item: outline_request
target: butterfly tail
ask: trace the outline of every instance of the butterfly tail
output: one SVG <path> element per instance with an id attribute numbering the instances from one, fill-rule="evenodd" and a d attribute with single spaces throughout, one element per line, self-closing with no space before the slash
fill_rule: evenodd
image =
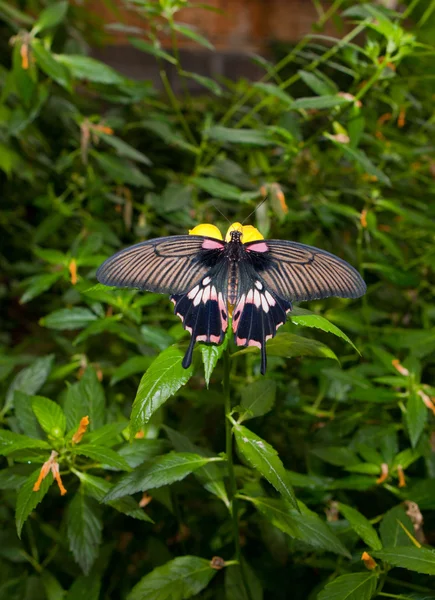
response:
<path id="1" fill-rule="evenodd" d="M 196 338 L 192 336 L 187 350 L 182 361 L 182 367 L 185 369 L 189 368 L 192 362 L 193 352 L 196 339 Z"/>

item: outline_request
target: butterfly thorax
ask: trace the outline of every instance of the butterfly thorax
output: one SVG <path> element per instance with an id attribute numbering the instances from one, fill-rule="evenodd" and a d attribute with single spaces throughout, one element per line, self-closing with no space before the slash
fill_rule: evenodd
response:
<path id="1" fill-rule="evenodd" d="M 226 244 L 225 251 L 226 258 L 229 262 L 228 283 L 228 303 L 233 306 L 236 302 L 239 282 L 239 273 L 238 264 L 246 254 L 241 239 L 241 232 L 237 231 L 231 231 L 231 240 Z"/>

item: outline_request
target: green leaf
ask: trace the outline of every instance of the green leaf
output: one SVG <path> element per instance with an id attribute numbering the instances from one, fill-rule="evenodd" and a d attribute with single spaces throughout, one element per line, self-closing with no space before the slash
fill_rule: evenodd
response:
<path id="1" fill-rule="evenodd" d="M 109 135 L 105 133 L 96 130 L 95 132 L 99 138 L 104 140 L 105 142 L 116 150 L 118 155 L 135 161 L 150 166 L 152 163 L 148 157 L 141 152 L 137 150 L 129 144 L 125 142 L 121 139 L 113 135 Z"/>
<path id="2" fill-rule="evenodd" d="M 14 395 L 14 403 L 15 415 L 18 421 L 20 428 L 25 435 L 33 438 L 42 439 L 43 436 L 41 428 L 32 409 L 32 399 L 33 397 L 20 391 L 16 391 Z"/>
<path id="3" fill-rule="evenodd" d="M 113 488 L 113 484 L 106 480 L 92 475 L 86 472 L 75 471 L 75 473 L 82 483 L 84 492 L 99 502 L 102 502 L 104 498 L 109 492 Z M 119 512 L 136 519 L 152 523 L 154 522 L 137 503 L 134 499 L 129 496 L 108 502 L 107 504 Z"/>
<path id="4" fill-rule="evenodd" d="M 19 465 L 7 468 L 3 468 L 0 472 L 0 490 L 8 490 L 10 489 L 15 490 L 22 487 L 26 481 L 29 475 L 29 465 Z"/>
<path id="5" fill-rule="evenodd" d="M 102 539 L 102 529 L 103 525 L 100 516 L 100 511 L 98 506 L 94 500 L 85 495 L 83 489 L 79 489 L 69 506 L 67 517 L 67 533 L 70 549 L 74 556 L 75 560 L 80 566 L 85 574 L 88 574 L 98 555 L 99 549 Z"/>
<path id="6" fill-rule="evenodd" d="M 126 444 L 118 450 L 119 454 L 124 457 L 130 467 L 134 468 L 140 465 L 146 461 L 149 461 L 155 457 L 160 455 L 169 450 L 169 446 L 166 440 L 160 439 L 134 439 L 134 440 Z"/>
<path id="7" fill-rule="evenodd" d="M 243 426 L 235 424 L 233 428 L 238 450 L 251 466 L 257 470 L 282 496 L 287 501 L 297 507 L 297 502 L 287 473 L 275 449 L 265 441 Z"/>
<path id="8" fill-rule="evenodd" d="M 324 461 L 336 466 L 348 467 L 362 463 L 353 451 L 346 447 L 334 446 L 323 446 L 319 447 L 311 447 L 310 452 Z"/>
<path id="9" fill-rule="evenodd" d="M 242 193 L 240 189 L 233 185 L 211 177 L 194 177 L 191 181 L 194 185 L 205 191 L 213 197 L 230 200 L 240 200 L 241 193 Z"/>
<path id="10" fill-rule="evenodd" d="M 243 497 L 253 503 L 258 510 L 276 527 L 291 537 L 302 541 L 314 547 L 348 557 L 350 556 L 346 548 L 329 527 L 317 514 L 311 511 L 302 503 L 298 502 L 300 512 L 292 508 L 282 500 L 264 497 L 255 497 L 255 498 Z"/>
<path id="11" fill-rule="evenodd" d="M 90 432 L 86 432 L 86 436 L 85 438 L 86 442 L 95 445 L 112 446 L 124 440 L 121 436 L 121 434 L 127 426 L 127 421 L 121 421 L 117 422 L 109 423 Z"/>
<path id="12" fill-rule="evenodd" d="M 293 99 L 281 88 L 276 85 L 268 83 L 259 82 L 255 82 L 253 85 L 254 88 L 260 90 L 268 96 L 279 99 L 282 102 L 288 107 L 293 103 Z"/>
<path id="13" fill-rule="evenodd" d="M 63 436 L 65 434 L 66 424 L 66 420 L 65 415 L 61 407 L 55 402 L 47 398 L 40 396 L 33 396 L 31 401 L 33 410 L 39 423 L 44 431 L 48 434 L 58 438 Z"/>
<path id="14" fill-rule="evenodd" d="M 338 93 L 338 89 L 334 82 L 321 73 L 317 74 L 303 70 L 299 70 L 298 73 L 304 82 L 312 91 L 320 96 L 325 95 L 330 95 Z"/>
<path id="15" fill-rule="evenodd" d="M 48 449 L 50 448 L 49 444 L 45 441 L 32 438 L 8 430 L 2 429 L 0 431 L 0 455 L 7 456 L 18 450 L 35 448 L 36 449 Z"/>
<path id="16" fill-rule="evenodd" d="M 348 336 L 337 327 L 325 318 L 310 311 L 296 307 L 290 314 L 293 323 L 301 326 L 320 329 L 326 332 L 331 333 L 341 338 L 351 345 L 358 352 L 358 350 Z"/>
<path id="17" fill-rule="evenodd" d="M 383 185 L 391 186 L 391 181 L 383 172 L 374 165 L 363 151 L 352 147 L 347 144 L 340 142 L 336 140 L 326 133 L 325 136 L 332 141 L 335 145 L 340 147 L 345 155 L 351 160 L 362 167 L 363 171 L 377 178 Z"/>
<path id="18" fill-rule="evenodd" d="M 32 300 L 49 289 L 62 277 L 62 273 L 52 273 L 39 275 L 29 278 L 26 282 L 27 287 L 20 299 L 20 304 L 24 304 Z"/>
<path id="19" fill-rule="evenodd" d="M 183 76 L 192 79 L 202 86 L 206 88 L 210 91 L 217 96 L 222 96 L 222 88 L 215 80 L 208 77 L 191 72 L 183 71 Z"/>
<path id="20" fill-rule="evenodd" d="M 226 349 L 228 344 L 228 337 L 225 337 L 223 343 L 219 345 L 202 345 L 200 346 L 202 358 L 204 366 L 204 374 L 206 382 L 207 388 L 209 387 L 210 381 L 211 376 L 217 364 L 223 353 Z"/>
<path id="21" fill-rule="evenodd" d="M 140 580 L 127 597 L 127 600 L 185 600 L 200 593 L 205 588 L 218 571 L 210 567 L 210 561 L 197 557 L 189 555 L 178 557 L 155 569 Z"/>
<path id="22" fill-rule="evenodd" d="M 99 163 L 100 167 L 104 170 L 111 180 L 117 183 L 123 183 L 138 187 L 153 188 L 154 186 L 150 178 L 144 174 L 134 165 L 128 161 L 116 156 L 101 152 L 102 151 L 96 152 L 92 150 L 88 153 Z"/>
<path id="23" fill-rule="evenodd" d="M 373 552 L 373 556 L 382 560 L 393 566 L 402 568 L 430 575 L 435 575 L 435 550 L 424 548 L 418 548 L 414 546 L 397 546 L 395 547 L 387 547 L 379 551 Z"/>
<path id="24" fill-rule="evenodd" d="M 97 462 L 117 470 L 125 470 L 129 472 L 130 468 L 124 458 L 115 451 L 105 446 L 101 446 L 90 444 L 85 444 L 81 443 L 74 446 L 72 450 L 74 454 L 88 457 Z"/>
<path id="25" fill-rule="evenodd" d="M 129 41 L 132 46 L 139 50 L 147 53 L 167 61 L 174 65 L 178 64 L 175 58 L 154 44 L 149 43 L 141 39 L 137 38 L 131 38 L 130 36 Z"/>
<path id="26" fill-rule="evenodd" d="M 274 380 L 262 379 L 249 384 L 242 389 L 241 398 L 241 406 L 247 411 L 243 416 L 243 420 L 264 415 L 271 410 L 275 402 L 276 390 L 276 383 Z"/>
<path id="27" fill-rule="evenodd" d="M 15 391 L 20 391 L 33 396 L 44 384 L 51 370 L 54 357 L 54 355 L 49 355 L 44 357 L 36 359 L 30 366 L 20 371 L 16 376 L 9 387 L 6 396 L 6 401 L 3 410 L 5 412 L 10 409 L 13 405 Z"/>
<path id="28" fill-rule="evenodd" d="M 281 333 L 274 338 L 267 342 L 267 354 L 270 356 L 277 356 L 285 358 L 292 358 L 298 356 L 305 356 L 331 358 L 335 360 L 338 360 L 334 352 L 325 345 L 315 340 L 288 333 Z M 242 355 L 240 354 L 258 353 L 258 349 L 254 347 L 248 347 L 234 353 L 232 356 Z"/>
<path id="29" fill-rule="evenodd" d="M 33 491 L 33 487 L 39 476 L 39 469 L 29 476 L 18 492 L 15 516 L 18 537 L 21 537 L 22 528 L 25 522 L 33 510 L 43 499 L 53 481 L 52 475 L 50 473 L 42 482 L 39 491 Z"/>
<path id="30" fill-rule="evenodd" d="M 95 574 L 88 576 L 81 576 L 75 579 L 75 580 L 67 594 L 65 600 L 99 600 L 100 596 L 101 582 Z"/>
<path id="31" fill-rule="evenodd" d="M 412 447 L 415 448 L 418 442 L 426 424 L 428 415 L 428 411 L 420 396 L 413 390 L 410 394 L 406 406 L 406 412 L 405 419 Z"/>
<path id="32" fill-rule="evenodd" d="M 373 573 L 354 573 L 340 576 L 329 583 L 326 586 L 318 595 L 318 600 L 372 600 L 376 591 L 377 579 L 377 575 Z"/>
<path id="33" fill-rule="evenodd" d="M 405 509 L 401 504 L 392 508 L 385 514 L 380 524 L 380 533 L 383 547 L 408 546 L 413 546 L 413 542 L 408 536 L 401 525 L 402 524 L 408 532 L 413 533 L 414 529 L 412 522 L 408 515 L 406 514 Z"/>
<path id="34" fill-rule="evenodd" d="M 65 19 L 69 5 L 67 1 L 62 1 L 53 4 L 44 9 L 40 14 L 36 22 L 31 31 L 31 34 L 35 35 L 47 29 L 55 27 Z"/>
<path id="35" fill-rule="evenodd" d="M 56 59 L 60 64 L 66 67 L 75 79 L 82 79 L 96 83 L 111 85 L 120 85 L 125 84 L 126 80 L 116 71 L 102 62 L 87 56 L 68 54 L 56 54 Z"/>
<path id="36" fill-rule="evenodd" d="M 194 368 L 191 365 L 188 369 L 184 369 L 181 364 L 183 357 L 182 352 L 173 345 L 164 351 L 156 358 L 142 378 L 134 402 L 131 417 L 131 429 L 134 434 L 145 424 L 146 424 L 157 409 L 190 379 Z"/>
<path id="37" fill-rule="evenodd" d="M 229 128 L 221 126 L 213 126 L 205 131 L 206 136 L 211 139 L 220 142 L 235 143 L 241 145 L 265 146 L 274 145 L 273 140 L 269 139 L 266 133 L 261 130 L 251 129 L 243 129 Z"/>
<path id="38" fill-rule="evenodd" d="M 222 472 L 219 468 L 219 465 L 210 462 L 194 472 L 194 475 L 208 491 L 219 498 L 229 507 L 230 505 L 224 482 L 222 478 Z M 174 448 L 178 452 L 189 452 L 198 454 L 202 456 L 207 456 L 203 449 L 197 446 L 190 441 L 188 437 L 166 426 L 164 428 Z"/>
<path id="39" fill-rule="evenodd" d="M 120 497 L 138 492 L 169 485 L 184 478 L 191 473 L 209 462 L 220 460 L 215 458 L 205 458 L 196 454 L 190 453 L 180 453 L 172 452 L 149 461 L 137 468 L 132 472 L 121 477 L 104 499 L 104 503 Z"/>
<path id="40" fill-rule="evenodd" d="M 67 428 L 70 430 L 77 428 L 82 418 L 88 416 L 90 421 L 89 430 L 93 431 L 103 426 L 106 416 L 106 407 L 104 391 L 102 386 L 98 380 L 95 370 L 92 366 L 88 366 L 79 383 L 73 385 L 69 387 L 64 407 L 67 421 Z"/>
<path id="41" fill-rule="evenodd" d="M 46 48 L 39 39 L 34 38 L 31 43 L 32 50 L 36 60 L 37 64 L 43 72 L 61 86 L 71 92 L 71 81 L 69 72 L 64 65 L 57 61 L 52 53 L 48 50 Z"/>
<path id="42" fill-rule="evenodd" d="M 40 319 L 40 324 L 45 327 L 58 330 L 75 330 L 86 326 L 98 319 L 97 315 L 89 309 L 81 307 L 76 307 L 74 308 L 66 308 L 57 310 Z"/>
<path id="43" fill-rule="evenodd" d="M 383 547 L 376 531 L 367 518 L 354 508 L 340 502 L 338 506 L 341 513 L 347 520 L 351 526 L 359 536 L 368 546 L 374 550 L 379 550 Z"/>
<path id="44" fill-rule="evenodd" d="M 175 31 L 192 40 L 196 42 L 202 46 L 210 50 L 214 50 L 214 46 L 203 36 L 195 31 L 187 25 L 183 25 L 179 23 L 173 23 L 172 27 Z"/>
<path id="45" fill-rule="evenodd" d="M 263 589 L 254 569 L 246 561 L 242 557 L 242 565 L 229 565 L 225 570 L 225 600 L 263 600 Z M 242 575 L 242 566 L 243 564 L 243 571 L 245 574 L 246 582 L 249 592 L 247 592 Z"/>
<path id="46" fill-rule="evenodd" d="M 112 386 L 129 377 L 137 373 L 143 373 L 150 365 L 152 361 L 152 357 L 146 356 L 135 356 L 128 359 L 117 368 L 114 371 L 110 381 L 110 385 Z"/>
<path id="47" fill-rule="evenodd" d="M 332 95 L 328 94 L 323 96 L 300 98 L 294 101 L 291 107 L 294 110 L 298 110 L 302 109 L 307 110 L 320 110 L 344 105 L 348 104 L 352 101 L 337 95 Z"/>

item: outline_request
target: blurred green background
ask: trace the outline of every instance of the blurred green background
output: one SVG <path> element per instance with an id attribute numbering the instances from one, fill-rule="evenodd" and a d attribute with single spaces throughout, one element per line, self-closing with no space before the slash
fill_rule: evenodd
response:
<path id="1" fill-rule="evenodd" d="M 103 4 L 120 22 L 108 23 L 83 2 L 19 1 L 0 1 L 0 383 L 2 399 L 0 439 L 0 600 L 227 598 L 231 600 L 433 598 L 435 567 L 435 305 L 435 155 L 434 151 L 435 1 L 312 3 L 313 33 L 293 42 L 272 39 L 251 59 L 259 80 L 190 71 L 186 41 L 208 57 L 219 54 L 198 29 L 184 22 L 184 0 L 132 0 L 126 4 L 133 26 L 119 4 Z M 260 377 L 258 352 L 230 356 L 230 394 L 236 415 L 252 418 L 247 435 L 271 445 L 272 457 L 301 502 L 301 514 L 282 499 L 267 469 L 244 453 L 235 427 L 234 464 L 238 496 L 238 524 L 243 566 L 209 567 L 211 557 L 239 558 L 228 508 L 234 492 L 225 462 L 208 461 L 226 450 L 222 351 L 198 346 L 190 372 L 178 366 L 188 338 L 166 297 L 98 286 L 94 275 L 102 261 L 121 247 L 149 238 L 184 233 L 199 223 L 215 223 L 225 232 L 228 225 L 218 209 L 232 222 L 247 218 L 267 237 L 294 240 L 323 248 L 351 262 L 369 285 L 365 298 L 355 301 L 333 298 L 297 308 L 270 348 L 267 377 Z M 94 58 L 106 49 L 114 30 L 155 65 L 152 80 L 134 79 Z M 53 449 L 67 493 L 62 497 L 50 473 L 37 493 L 32 487 Z M 143 473 L 168 458 L 184 462 L 171 480 Z M 118 486 L 123 470 L 142 482 L 111 500 L 104 497 Z M 192 3 L 190 10 L 211 21 L 220 13 Z M 83 416 L 90 416 L 89 429 L 76 444 L 73 437 Z M 132 428 L 128 424 L 134 400 Z"/>

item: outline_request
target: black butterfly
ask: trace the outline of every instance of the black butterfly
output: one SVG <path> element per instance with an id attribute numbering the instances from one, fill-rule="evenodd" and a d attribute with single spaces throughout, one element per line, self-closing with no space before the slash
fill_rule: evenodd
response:
<path id="1" fill-rule="evenodd" d="M 185 369 L 191 364 L 195 341 L 218 344 L 223 341 L 228 325 L 229 307 L 233 307 L 232 326 L 237 346 L 257 346 L 261 351 L 261 374 L 266 372 L 266 343 L 284 323 L 294 301 L 304 301 L 334 296 L 346 298 L 358 298 L 366 292 L 366 285 L 357 271 L 345 261 L 330 253 L 304 244 L 280 240 L 259 240 L 243 244 L 241 231 L 232 230 L 229 242 L 198 235 L 182 235 L 152 239 L 122 250 L 104 262 L 97 272 L 97 280 L 105 285 L 136 288 L 170 295 L 175 307 L 174 311 L 181 319 L 185 328 L 192 336 L 182 364 Z"/>

